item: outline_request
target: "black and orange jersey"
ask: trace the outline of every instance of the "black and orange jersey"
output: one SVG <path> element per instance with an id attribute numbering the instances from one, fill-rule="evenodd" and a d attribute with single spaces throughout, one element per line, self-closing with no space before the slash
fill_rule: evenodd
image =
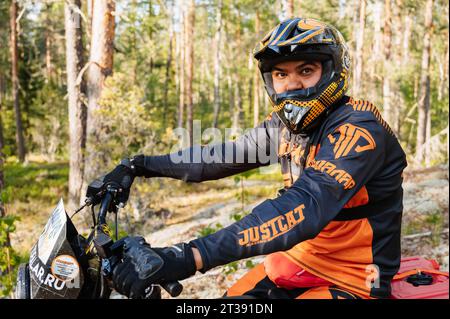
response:
<path id="1" fill-rule="evenodd" d="M 276 148 L 277 159 L 280 163 L 287 190 L 277 198 L 265 200 L 242 219 L 215 233 L 190 242 L 199 249 L 204 265 L 203 271 L 240 259 L 282 251 L 294 262 L 313 274 L 361 295 L 378 298 L 390 295 L 390 281 L 397 271 L 400 263 L 400 237 L 402 210 L 402 173 L 407 164 L 405 155 L 396 137 L 373 104 L 346 97 L 326 118 L 320 127 L 309 136 L 301 136 L 288 133 L 276 115 L 270 116 L 255 130 L 250 131 L 234 142 L 229 142 L 213 147 L 200 147 L 206 157 L 197 163 L 173 163 L 169 155 L 146 158 L 146 166 L 152 171 L 151 176 L 166 176 L 192 181 L 200 181 L 224 177 L 267 164 L 261 159 L 271 152 L 258 152 L 259 149 Z M 244 163 L 237 163 L 236 156 L 226 163 L 223 153 L 227 147 L 237 150 L 242 150 Z M 193 147 L 190 153 L 185 150 L 180 153 L 192 160 Z M 224 160 L 214 162 L 214 158 Z M 262 128 L 266 134 L 259 133 Z"/>

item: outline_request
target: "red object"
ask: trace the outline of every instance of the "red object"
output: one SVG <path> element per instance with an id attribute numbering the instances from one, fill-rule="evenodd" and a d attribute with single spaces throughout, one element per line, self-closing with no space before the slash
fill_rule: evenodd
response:
<path id="1" fill-rule="evenodd" d="M 266 273 L 271 280 L 273 282 L 279 287 L 288 289 L 301 288 L 325 286 L 333 285 L 332 283 L 308 272 L 293 262 L 283 253 L 277 252 L 267 256 L 264 263 Z"/>
<path id="2" fill-rule="evenodd" d="M 428 260 L 419 256 L 410 257 L 402 258 L 400 268 L 397 274 L 392 281 L 391 286 L 392 288 L 391 299 L 449 299 L 449 273 L 440 271 L 440 265 L 434 260 Z M 411 276 L 420 275 L 420 274 L 427 275 L 432 277 L 432 283 L 428 285 L 423 285 L 415 286 L 411 283 L 407 281 Z"/>

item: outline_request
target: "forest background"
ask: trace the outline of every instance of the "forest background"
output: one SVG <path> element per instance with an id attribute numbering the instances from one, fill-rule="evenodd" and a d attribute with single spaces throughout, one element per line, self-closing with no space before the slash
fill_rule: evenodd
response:
<path id="1" fill-rule="evenodd" d="M 172 136 L 175 127 L 185 127 L 192 133 L 194 120 L 201 120 L 202 130 L 209 127 L 243 129 L 254 127 L 268 115 L 271 109 L 252 51 L 257 42 L 278 22 L 292 16 L 315 18 L 334 25 L 342 32 L 350 48 L 352 63 L 350 95 L 373 102 L 394 131 L 406 152 L 411 172 L 432 171 L 437 167 L 448 171 L 449 53 L 449 4 L 446 0 L 171 0 L 0 0 L 0 295 L 10 296 L 18 263 L 26 259 L 29 248 L 36 239 L 57 200 L 63 196 L 69 210 L 74 210 L 82 200 L 86 183 L 110 170 L 124 157 L 140 153 L 155 155 L 169 152 L 178 141 Z M 180 223 L 198 207 L 213 203 L 212 199 L 201 201 L 194 195 L 215 188 L 221 196 L 227 191 L 242 204 L 236 219 L 247 211 L 245 204 L 269 196 L 282 183 L 276 170 L 239 175 L 231 180 L 231 185 L 209 184 L 202 186 L 162 180 L 139 181 L 124 215 L 123 232 L 149 232 L 159 223 L 164 226 Z M 405 236 L 431 229 L 439 233 L 448 228 L 448 192 L 445 192 L 446 206 L 428 210 L 425 217 L 417 216 L 405 227 Z M 183 204 L 157 201 L 174 195 L 189 196 L 192 200 Z M 194 235 L 205 234 L 224 225 L 213 225 L 197 230 Z M 137 227 L 143 215 L 153 222 L 147 229 Z M 84 219 L 77 226 L 87 227 Z"/>

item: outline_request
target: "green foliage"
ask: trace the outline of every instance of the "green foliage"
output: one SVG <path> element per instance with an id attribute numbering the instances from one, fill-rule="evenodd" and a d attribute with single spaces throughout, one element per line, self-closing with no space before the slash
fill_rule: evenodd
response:
<path id="1" fill-rule="evenodd" d="M 436 246 L 440 244 L 440 242 L 441 232 L 444 225 L 444 218 L 442 213 L 438 211 L 433 213 L 432 213 L 426 217 L 425 221 L 428 226 L 431 227 L 432 235 L 432 242 L 434 246 Z"/>
<path id="2" fill-rule="evenodd" d="M 21 260 L 20 256 L 10 247 L 9 242 L 9 234 L 15 231 L 15 222 L 19 220 L 19 218 L 15 216 L 6 216 L 4 217 L 0 217 L 0 297 L 4 297 L 10 295 L 14 286 L 16 273 L 16 269 L 18 266 Z"/>
<path id="3" fill-rule="evenodd" d="M 63 99 L 64 93 L 63 88 L 52 82 L 46 84 L 37 92 L 36 96 L 31 103 L 31 108 L 33 111 L 33 117 L 30 118 L 30 125 L 29 132 L 31 136 L 32 148 L 38 153 L 46 157 L 48 161 L 53 162 L 59 157 L 67 157 L 68 125 L 68 116 L 67 101 Z"/>
<path id="4" fill-rule="evenodd" d="M 149 150 L 154 153 L 168 151 L 167 131 L 177 126 L 179 96 L 180 52 L 180 9 L 173 0 L 159 2 L 124 0 L 117 3 L 116 35 L 114 41 L 114 77 L 107 86 L 105 109 L 112 114 L 105 116 L 105 138 L 111 137 L 110 132 L 116 132 L 118 137 L 106 147 L 119 147 L 113 153 L 114 161 L 125 153 Z M 64 2 L 51 1 L 47 3 L 36 2 L 26 8 L 20 20 L 19 61 L 20 101 L 28 150 L 45 156 L 50 162 L 67 156 L 68 132 L 65 79 Z M 281 0 L 223 0 L 222 16 L 221 107 L 218 127 L 230 127 L 238 94 L 242 102 L 241 127 L 253 127 L 252 80 L 257 67 L 250 54 L 257 41 L 279 21 L 282 15 Z M 402 49 L 403 33 L 393 29 L 392 66 L 389 70 L 400 94 L 402 111 L 400 118 L 400 140 L 410 154 L 415 150 L 417 110 L 406 116 L 419 98 L 415 95 L 415 86 L 420 73 L 423 33 L 423 11 L 425 2 L 407 1 L 393 5 L 401 16 L 400 23 L 407 13 L 413 18 L 409 50 L 410 62 L 404 65 L 395 60 Z M 216 17 L 217 1 L 199 1 L 196 10 L 194 49 L 194 119 L 202 119 L 204 128 L 212 124 L 214 96 L 214 38 L 216 34 Z M 448 1 L 435 1 L 433 27 L 431 65 L 431 135 L 436 134 L 448 125 L 448 77 L 446 73 L 444 59 L 448 44 Z M 334 25 L 343 33 L 353 53 L 357 28 L 357 2 L 336 0 L 305 1 L 294 4 L 296 15 L 299 11 L 303 17 L 317 18 Z M 375 28 L 375 12 L 378 7 L 383 9 L 383 1 L 376 1 L 367 5 L 367 12 L 364 45 L 364 96 L 370 96 L 381 109 L 383 104 L 382 83 L 383 70 L 379 64 L 371 72 L 372 56 L 372 47 L 377 35 Z M 4 86 L 2 117 L 4 123 L 5 155 L 15 155 L 15 124 L 10 85 L 10 53 L 7 46 L 0 48 L 0 68 Z M 9 1 L 0 3 L 0 26 L 3 31 L 9 28 Z M 49 80 L 46 69 L 46 54 L 49 49 L 53 75 Z M 86 30 L 85 20 L 81 19 L 85 33 L 85 44 L 88 44 L 90 31 Z M 256 11 L 260 18 L 260 33 L 256 34 Z M 135 121 L 121 114 L 120 110 L 143 120 Z M 1 32 L 1 42 L 8 43 L 8 32 Z M 261 104 L 261 119 L 266 115 Z M 45 42 L 50 34 L 50 48 Z M 235 92 L 236 83 L 239 87 L 239 93 Z M 392 28 L 397 28 L 395 18 Z M 137 137 L 146 135 L 147 140 Z M 128 131 L 123 129 L 126 122 Z"/>
<path id="5" fill-rule="evenodd" d="M 117 237 L 120 238 L 118 239 L 123 238 L 129 235 L 127 231 L 123 229 L 119 223 L 118 228 L 118 235 Z M 113 223 L 110 223 L 110 228 L 112 232 L 113 239 L 115 239 L 116 238 L 116 226 L 115 222 L 111 222 Z"/>
<path id="6" fill-rule="evenodd" d="M 231 219 L 235 222 L 240 221 L 244 216 L 248 215 L 249 211 L 245 211 L 242 213 L 235 213 L 231 215 Z"/>
<path id="7" fill-rule="evenodd" d="M 252 260 L 248 259 L 249 260 L 241 261 L 236 261 L 229 263 L 225 265 L 222 271 L 225 275 L 228 275 L 234 273 L 241 268 L 250 269 L 254 268 L 256 266 L 255 265 Z"/>
<path id="8" fill-rule="evenodd" d="M 215 226 L 206 226 L 200 229 L 197 233 L 198 236 L 201 237 L 207 236 L 216 232 L 222 229 L 223 227 L 224 226 L 217 222 Z"/>
<path id="9" fill-rule="evenodd" d="M 229 263 L 224 266 L 223 271 L 224 274 L 227 275 L 231 274 L 237 271 L 239 267 L 239 263 L 238 261 L 234 261 L 234 262 Z"/>
<path id="10" fill-rule="evenodd" d="M 247 269 L 251 269 L 255 267 L 256 266 L 253 262 L 252 260 L 248 260 L 245 262 L 245 266 Z"/>
<path id="11" fill-rule="evenodd" d="M 96 146 L 96 150 L 104 153 L 108 155 L 112 162 L 116 162 L 126 154 L 132 155 L 142 151 L 147 154 L 155 150 L 156 142 L 156 132 L 163 136 L 164 129 L 158 121 L 153 120 L 153 115 L 156 111 L 151 109 L 149 103 L 144 97 L 144 90 L 134 83 L 127 74 L 117 72 L 112 76 L 107 78 L 103 92 L 102 97 L 99 101 L 100 108 L 95 115 L 101 117 L 102 121 L 101 134 L 101 142 Z"/>

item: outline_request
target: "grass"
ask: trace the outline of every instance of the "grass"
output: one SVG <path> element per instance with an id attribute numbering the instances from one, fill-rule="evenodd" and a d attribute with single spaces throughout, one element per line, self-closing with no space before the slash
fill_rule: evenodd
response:
<path id="1" fill-rule="evenodd" d="M 67 196 L 68 186 L 68 179 L 69 167 L 67 162 L 47 163 L 29 163 L 25 165 L 18 163 L 7 162 L 4 167 L 5 175 L 5 179 L 4 202 L 11 203 L 16 201 L 29 203 L 34 200 L 38 200 L 52 203 L 56 203 L 59 198 Z"/>

